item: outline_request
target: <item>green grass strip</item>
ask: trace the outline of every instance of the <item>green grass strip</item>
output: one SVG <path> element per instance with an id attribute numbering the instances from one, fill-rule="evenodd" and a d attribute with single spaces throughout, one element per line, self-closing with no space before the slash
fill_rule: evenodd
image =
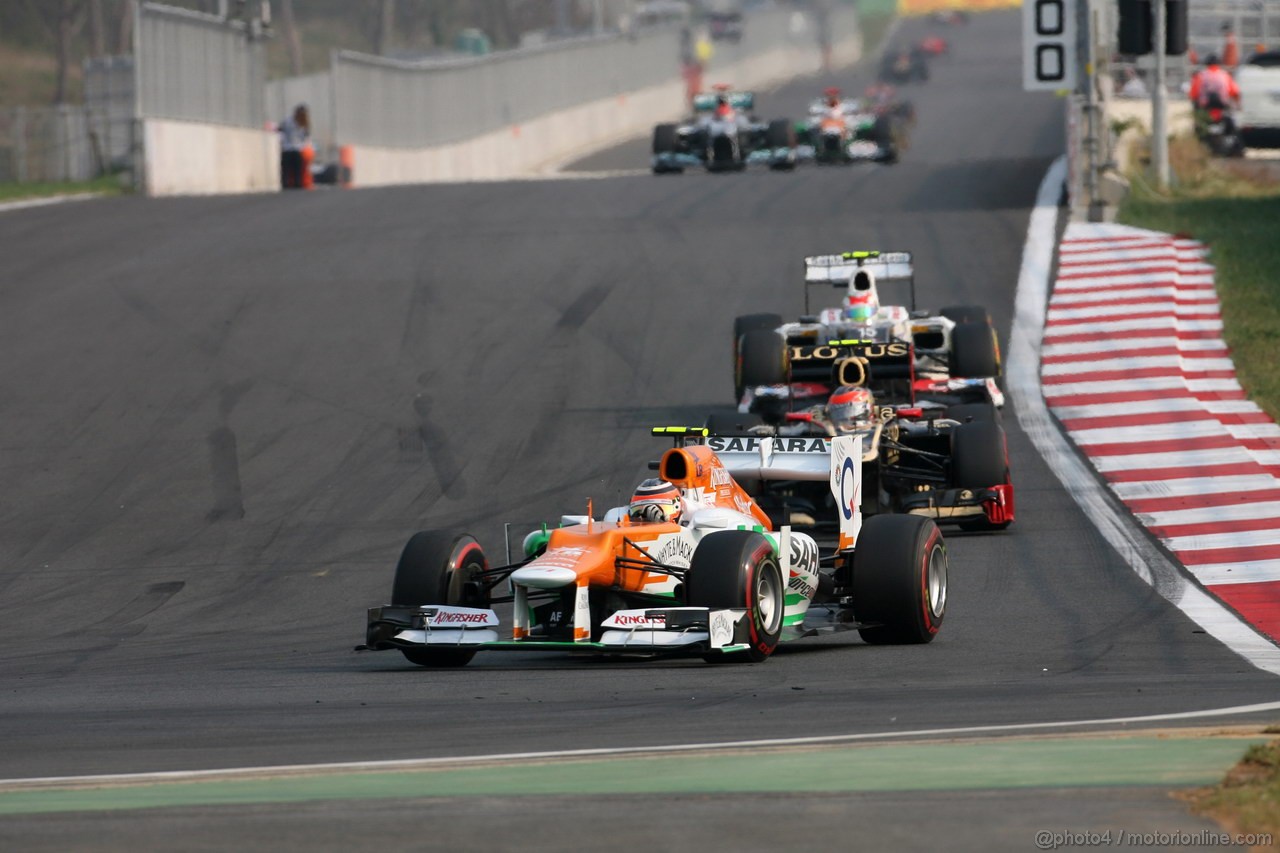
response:
<path id="1" fill-rule="evenodd" d="M 88 193 L 95 193 L 105 195 L 115 195 L 123 192 L 119 176 L 105 176 L 91 181 L 44 183 L 0 183 L 0 202 Z"/>
<path id="2" fill-rule="evenodd" d="M 720 753 L 509 763 L 504 765 L 387 772 L 335 772 L 271 779 L 177 782 L 72 790 L 19 791 L 0 794 L 0 815 L 343 800 L 476 796 L 821 792 L 1006 789 L 1040 787 L 1153 785 L 1170 786 L 1200 785 L 1216 781 L 1250 744 L 1265 741 L 1216 738 L 1162 738 L 1147 736 L 1122 738 L 984 741 L 965 743 L 899 744 L 743 753 Z"/>

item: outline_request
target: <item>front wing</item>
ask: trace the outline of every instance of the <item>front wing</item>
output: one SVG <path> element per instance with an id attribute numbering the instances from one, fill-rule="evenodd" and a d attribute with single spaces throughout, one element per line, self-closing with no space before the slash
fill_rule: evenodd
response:
<path id="1" fill-rule="evenodd" d="M 747 611 L 739 608 L 715 609 L 700 607 L 660 607 L 617 611 L 603 621 L 599 641 L 582 641 L 543 639 L 503 639 L 497 630 L 501 622 L 494 610 L 438 605 L 408 606 L 389 605 L 369 609 L 366 641 L 358 650 L 410 649 L 428 647 L 468 650 L 568 651 L 577 654 L 617 654 L 650 656 L 684 654 L 730 653 L 747 650 L 749 626 L 743 618 Z"/>

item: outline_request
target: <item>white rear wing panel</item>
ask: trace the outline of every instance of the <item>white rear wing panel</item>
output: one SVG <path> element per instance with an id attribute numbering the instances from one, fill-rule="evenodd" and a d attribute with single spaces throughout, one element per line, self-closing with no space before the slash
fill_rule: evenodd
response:
<path id="1" fill-rule="evenodd" d="M 826 283 L 834 285 L 847 283 L 857 270 L 862 269 L 870 271 L 877 281 L 898 280 L 910 280 L 913 276 L 913 261 L 911 252 L 856 253 L 849 253 L 813 256 L 804 258 L 806 284 Z"/>

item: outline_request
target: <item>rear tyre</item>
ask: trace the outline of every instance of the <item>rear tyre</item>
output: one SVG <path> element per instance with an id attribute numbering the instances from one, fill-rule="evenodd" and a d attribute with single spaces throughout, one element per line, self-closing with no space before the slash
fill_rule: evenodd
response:
<path id="1" fill-rule="evenodd" d="M 489 567 L 479 543 L 471 536 L 440 530 L 429 530 L 414 534 L 402 551 L 394 576 L 391 603 L 402 606 L 438 604 L 488 608 L 489 596 L 483 589 L 480 575 Z M 475 655 L 475 650 L 465 651 L 424 647 L 401 650 L 406 659 L 417 665 L 433 667 L 456 667 L 466 665 Z"/>
<path id="2" fill-rule="evenodd" d="M 978 322 L 958 323 L 952 330 L 951 375 L 960 378 L 992 378 L 1000 376 L 1001 371 L 999 353 L 994 330 L 988 323 Z"/>
<path id="3" fill-rule="evenodd" d="M 735 387 L 742 389 L 749 387 L 787 384 L 786 350 L 783 338 L 775 330 L 757 329 L 745 333 L 740 340 L 735 375 Z"/>
<path id="4" fill-rule="evenodd" d="M 764 330 L 774 330 L 782 325 L 781 315 L 768 313 L 758 313 L 740 316 L 734 319 L 733 342 L 733 355 L 735 374 L 735 400 L 740 400 L 745 389 L 737 382 L 741 338 L 749 331 Z"/>
<path id="5" fill-rule="evenodd" d="M 737 530 L 712 533 L 705 536 L 695 550 L 685 577 L 686 602 L 690 606 L 718 609 L 745 607 L 749 648 L 740 652 L 707 654 L 704 658 L 710 662 L 762 662 L 773 652 L 779 642 L 785 603 L 785 583 L 773 546 L 758 532 Z"/>
<path id="6" fill-rule="evenodd" d="M 959 424 L 951 433 L 952 473 L 952 485 L 956 488 L 979 490 L 1003 484 L 1008 481 L 1008 470 L 1004 430 L 995 422 L 972 422 Z"/>
<path id="7" fill-rule="evenodd" d="M 794 126 L 789 120 L 783 119 L 769 121 L 766 132 L 766 146 L 771 149 L 786 148 L 794 148 L 796 144 L 796 138 Z"/>
<path id="8" fill-rule="evenodd" d="M 654 129 L 652 147 L 652 154 L 674 153 L 678 147 L 678 139 L 677 126 L 673 124 L 657 124 Z"/>
<path id="9" fill-rule="evenodd" d="M 936 636 L 944 618 L 947 595 L 947 556 L 940 530 L 931 519 L 910 515 L 882 515 L 866 519 L 859 534 L 853 561 L 853 607 L 855 620 L 874 626 L 858 629 L 862 639 L 869 644 L 907 644 L 928 643 Z"/>
<path id="10" fill-rule="evenodd" d="M 1010 479 L 1005 432 L 999 424 L 992 422 L 975 422 L 961 424 L 953 430 L 951 438 L 952 464 L 952 485 L 957 488 L 978 490 L 1009 483 Z M 1009 526 L 1009 522 L 993 524 L 984 517 L 975 517 L 961 523 L 961 529 L 968 531 L 985 531 L 1002 530 Z"/>

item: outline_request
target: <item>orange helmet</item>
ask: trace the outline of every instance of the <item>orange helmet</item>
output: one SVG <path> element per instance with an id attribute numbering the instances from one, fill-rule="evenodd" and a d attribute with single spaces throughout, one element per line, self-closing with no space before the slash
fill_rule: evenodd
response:
<path id="1" fill-rule="evenodd" d="M 628 517 L 634 522 L 677 522 L 681 515 L 681 493 L 675 485 L 661 479 L 651 478 L 643 481 L 637 488 L 628 508 Z"/>

